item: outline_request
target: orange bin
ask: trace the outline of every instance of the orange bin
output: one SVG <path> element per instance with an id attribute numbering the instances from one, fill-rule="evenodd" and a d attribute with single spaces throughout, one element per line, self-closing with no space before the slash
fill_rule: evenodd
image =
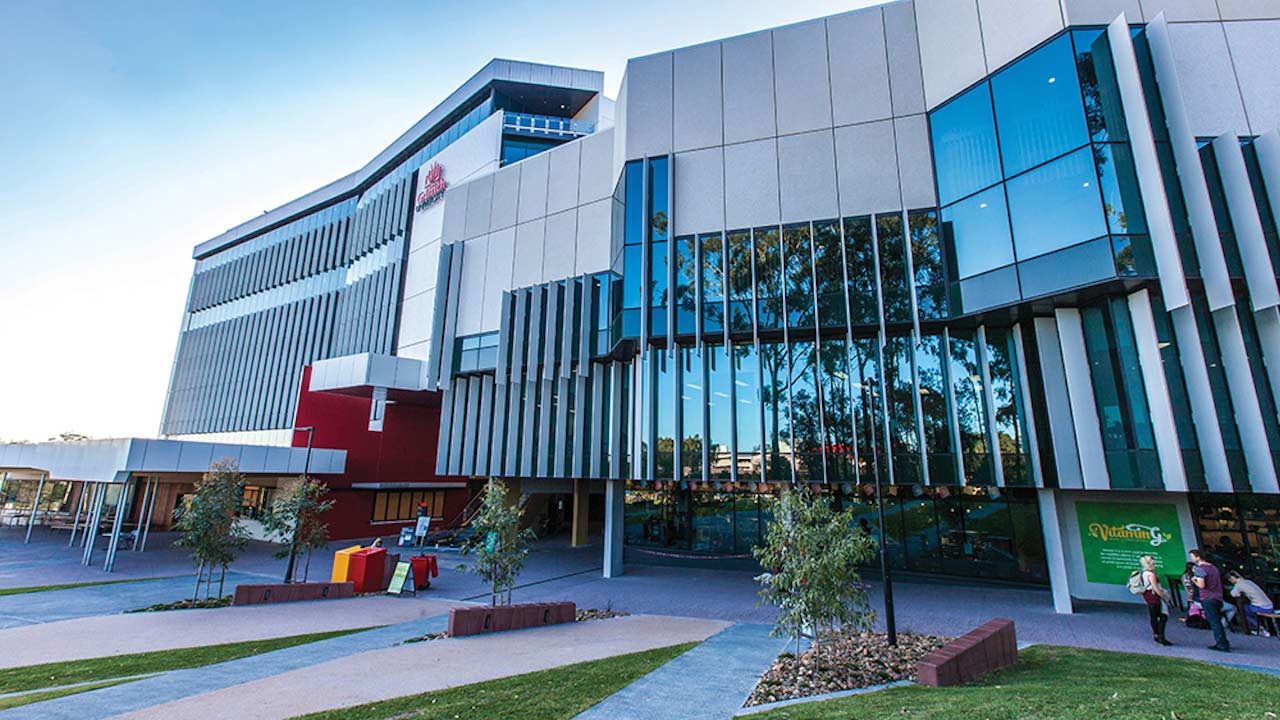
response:
<path id="1" fill-rule="evenodd" d="M 429 589 L 431 577 L 437 577 L 439 574 L 437 557 L 434 555 L 420 555 L 409 558 L 413 571 L 413 576 L 416 590 Z"/>
<path id="2" fill-rule="evenodd" d="M 346 582 L 349 578 L 350 559 L 353 554 L 361 549 L 361 546 L 357 545 L 335 551 L 333 567 L 331 575 L 331 582 L 335 583 Z"/>
<path id="3" fill-rule="evenodd" d="M 348 579 L 354 583 L 354 592 L 358 594 L 363 593 L 381 592 L 384 588 L 384 569 L 386 552 L 386 548 L 365 548 L 351 554 L 349 564 Z"/>

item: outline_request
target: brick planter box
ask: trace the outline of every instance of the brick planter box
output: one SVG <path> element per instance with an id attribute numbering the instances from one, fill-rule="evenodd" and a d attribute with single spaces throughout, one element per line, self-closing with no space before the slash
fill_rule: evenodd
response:
<path id="1" fill-rule="evenodd" d="M 952 686 L 968 682 L 984 674 L 1013 665 L 1017 658 L 1016 636 L 1013 620 L 998 618 L 990 621 L 963 636 L 956 639 L 919 661 L 917 665 L 917 682 L 934 687 Z"/>
<path id="2" fill-rule="evenodd" d="M 236 586 L 232 605 L 236 606 L 271 603 L 291 602 L 309 600 L 334 599 L 350 598 L 354 596 L 354 586 L 352 582 L 316 582 L 310 583 L 276 584 L 241 584 Z"/>
<path id="3" fill-rule="evenodd" d="M 576 605 L 572 602 L 520 604 L 494 607 L 484 606 L 450 608 L 448 625 L 448 636 L 455 637 L 573 622 L 576 617 Z"/>

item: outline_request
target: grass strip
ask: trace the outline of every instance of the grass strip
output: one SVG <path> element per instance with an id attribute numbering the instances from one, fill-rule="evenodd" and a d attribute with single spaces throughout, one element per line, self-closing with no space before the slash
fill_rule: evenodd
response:
<path id="1" fill-rule="evenodd" d="M 499 679 L 304 716 L 305 720 L 408 720 L 452 720 L 456 718 L 483 718 L 487 720 L 562 720 L 571 718 L 693 647 L 698 643 L 688 643 L 580 663 Z"/>
<path id="2" fill-rule="evenodd" d="M 76 660 L 0 669 L 0 694 L 55 687 L 59 686 L 204 666 L 341 636 L 369 629 L 359 628 L 222 644 L 173 649 Z"/>
<path id="3" fill-rule="evenodd" d="M 0 697 L 0 711 L 6 710 L 26 705 L 113 686 L 133 681 L 139 678 L 122 678 L 47 690 L 4 697 Z"/>
<path id="4" fill-rule="evenodd" d="M 990 675 L 973 684 L 948 688 L 908 686 L 861 695 L 788 707 L 753 716 L 751 720 L 846 720 L 850 718 L 893 718 L 913 720 L 1011 720 L 1029 718 L 1040 720 L 1146 720 L 1157 718 L 1188 720 L 1237 720 L 1274 717 L 1280 710 L 1280 678 L 1179 658 L 1038 645 L 1020 652 L 1018 665 Z"/>
<path id="5" fill-rule="evenodd" d="M 167 576 L 165 577 L 120 579 L 59 584 L 10 588 L 0 588 L 0 596 L 4 596 L 52 591 L 85 587 L 110 585 L 137 582 L 143 582 L 151 580 L 169 579 L 182 576 Z"/>

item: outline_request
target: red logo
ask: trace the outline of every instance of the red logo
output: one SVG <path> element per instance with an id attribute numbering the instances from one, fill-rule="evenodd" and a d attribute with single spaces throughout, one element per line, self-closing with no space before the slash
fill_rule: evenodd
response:
<path id="1" fill-rule="evenodd" d="M 444 168 L 439 162 L 431 164 L 424 174 L 421 187 L 415 198 L 415 211 L 421 211 L 431 206 L 441 198 L 448 187 L 448 183 L 444 177 Z"/>

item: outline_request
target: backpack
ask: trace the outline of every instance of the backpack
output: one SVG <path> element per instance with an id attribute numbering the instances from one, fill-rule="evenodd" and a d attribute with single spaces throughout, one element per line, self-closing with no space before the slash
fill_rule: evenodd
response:
<path id="1" fill-rule="evenodd" d="M 1143 578 L 1143 570 L 1135 570 L 1131 573 L 1127 582 L 1127 587 L 1130 593 L 1134 595 L 1142 595 L 1146 589 L 1146 584 Z"/>

